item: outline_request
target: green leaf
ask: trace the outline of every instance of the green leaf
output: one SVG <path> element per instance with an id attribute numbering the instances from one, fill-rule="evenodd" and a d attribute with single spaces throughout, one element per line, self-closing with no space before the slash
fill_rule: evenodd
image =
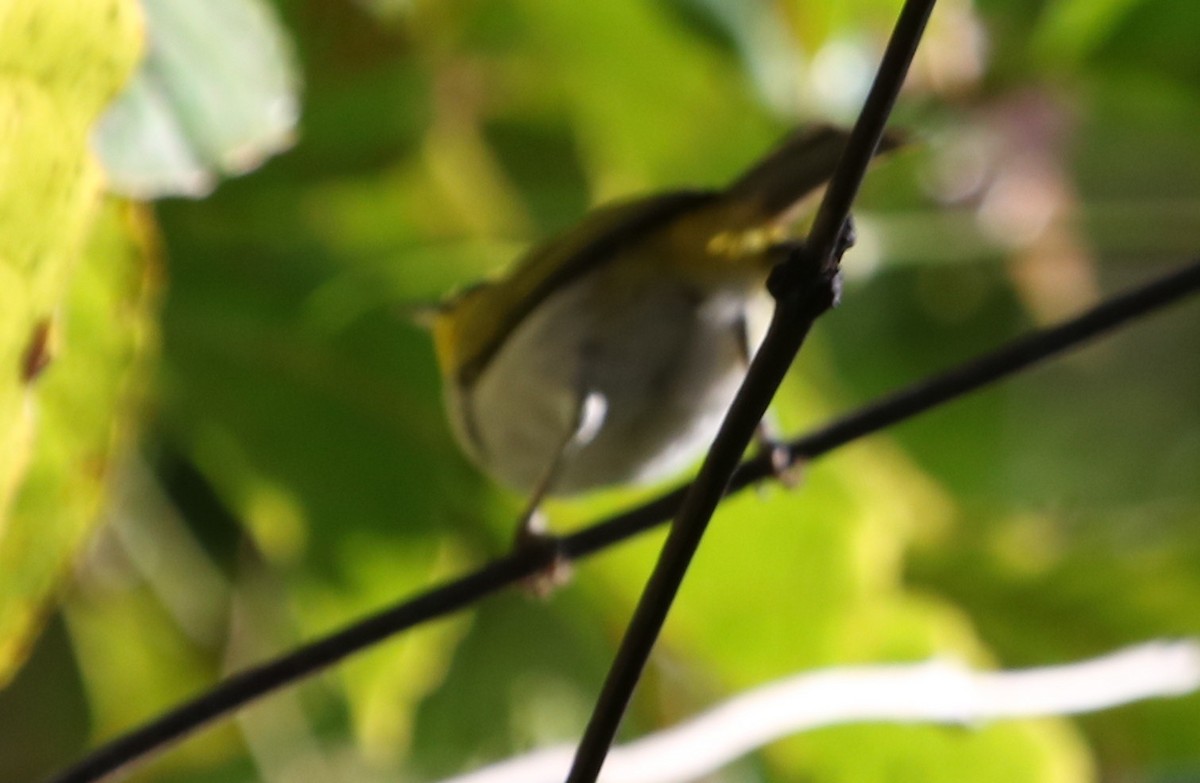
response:
<path id="1" fill-rule="evenodd" d="M 259 165 L 265 158 L 291 146 L 299 112 L 299 80 L 290 43 L 270 7 L 259 0 L 142 0 L 148 21 L 150 49 L 137 74 L 96 127 L 95 141 L 112 189 L 142 199 L 170 195 L 204 196 L 221 176 L 239 175 Z"/>
<path id="2" fill-rule="evenodd" d="M 0 368 L 0 539 L 0 682 L 6 681 L 22 658 L 53 590 L 82 540 L 99 505 L 113 445 L 125 432 L 118 414 L 125 409 L 129 367 L 148 334 L 143 313 L 147 282 L 142 248 L 128 238 L 136 233 L 130 217 L 110 206 L 97 224 L 102 176 L 86 145 L 90 124 L 132 70 L 140 44 L 141 22 L 135 3 L 23 0 L 7 4 L 0 17 Z M 42 373 L 34 366 L 49 361 Z"/>

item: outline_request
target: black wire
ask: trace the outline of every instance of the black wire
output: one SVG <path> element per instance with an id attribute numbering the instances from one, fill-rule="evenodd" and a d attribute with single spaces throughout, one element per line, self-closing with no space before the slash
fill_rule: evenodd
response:
<path id="1" fill-rule="evenodd" d="M 99 747 L 68 768 L 47 779 L 46 783 L 91 783 L 140 760 L 258 698 L 310 676 L 397 633 L 464 608 L 497 591 L 536 574 L 553 563 L 555 552 L 526 549 L 493 561 L 478 570 L 366 618 L 271 661 L 230 676 L 200 696 Z M 872 434 L 1018 372 L 1200 291 L 1200 259 L 1128 292 L 1115 296 L 1066 323 L 1025 335 L 993 351 L 886 396 L 787 444 L 793 462 L 817 458 L 850 442 Z M 562 538 L 558 552 L 572 559 L 581 559 L 664 523 L 677 512 L 688 489 L 686 484 L 638 507 Z M 743 462 L 728 485 L 730 493 L 772 476 L 774 471 L 769 458 L 762 456 Z"/>
<path id="2" fill-rule="evenodd" d="M 807 434 L 780 445 L 789 451 L 786 468 L 821 456 L 851 442 L 876 433 L 1082 345 L 1133 320 L 1180 301 L 1200 291 L 1200 258 L 1127 292 L 1112 297 L 1068 321 L 1023 335 L 996 349 L 886 395 Z M 572 559 L 580 559 L 671 519 L 678 511 L 690 484 L 675 488 L 641 506 L 595 524 L 563 539 L 562 552 Z M 753 484 L 774 477 L 777 470 L 771 455 L 761 454 L 742 463 L 730 481 L 728 493 L 739 491 Z"/>
<path id="3" fill-rule="evenodd" d="M 821 203 L 805 247 L 775 269 L 767 286 L 776 299 L 775 311 L 767 333 L 703 463 L 698 476 L 689 489 L 619 647 L 575 755 L 566 783 L 595 783 L 637 683 L 704 532 L 766 410 L 816 318 L 833 304 L 833 288 L 850 209 L 884 131 L 889 116 L 936 0 L 906 0 L 869 93 Z"/>

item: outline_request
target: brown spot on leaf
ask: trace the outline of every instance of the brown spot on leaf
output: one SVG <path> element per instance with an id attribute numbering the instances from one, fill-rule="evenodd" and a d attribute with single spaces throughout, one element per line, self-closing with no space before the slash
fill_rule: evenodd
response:
<path id="1" fill-rule="evenodd" d="M 36 380 L 52 361 L 53 357 L 52 339 L 53 333 L 53 324 L 50 318 L 43 318 L 35 325 L 21 359 L 20 369 L 22 382 L 27 384 Z"/>

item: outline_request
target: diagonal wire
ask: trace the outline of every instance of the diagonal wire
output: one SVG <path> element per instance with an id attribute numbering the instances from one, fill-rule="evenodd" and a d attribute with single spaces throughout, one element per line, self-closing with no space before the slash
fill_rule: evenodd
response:
<path id="1" fill-rule="evenodd" d="M 1200 292 L 1200 257 L 1136 288 L 1117 294 L 1070 320 L 1024 334 L 995 349 L 885 395 L 806 434 L 782 444 L 789 452 L 786 468 L 819 457 L 859 439 L 881 431 L 1079 347 L 1104 334 Z M 562 550 L 573 559 L 588 556 L 628 537 L 652 529 L 675 516 L 690 485 L 686 483 L 644 504 L 588 527 L 563 539 Z M 776 475 L 772 455 L 764 453 L 743 461 L 729 483 L 729 494 Z"/>
<path id="2" fill-rule="evenodd" d="M 806 246 L 777 266 L 767 284 L 777 303 L 768 331 L 701 467 L 698 476 L 689 489 L 619 647 L 576 752 L 566 783 L 595 783 L 634 690 L 708 524 L 768 406 L 814 322 L 834 301 L 833 287 L 849 217 L 849 211 L 883 133 L 934 4 L 935 0 L 906 0 L 869 93 L 820 206 Z"/>
<path id="3" fill-rule="evenodd" d="M 265 695 L 295 683 L 411 627 L 463 609 L 504 588 L 541 571 L 553 562 L 554 551 L 523 550 L 490 562 L 474 572 L 438 586 L 280 656 L 226 678 L 201 695 L 108 742 L 48 779 L 45 783 L 91 783 L 139 761 Z M 992 351 L 885 396 L 787 444 L 794 462 L 814 459 L 851 442 L 873 434 L 1078 347 L 1095 338 L 1200 292 L 1200 262 L 1200 258 L 1134 289 L 1112 297 L 1080 315 L 1058 325 L 1028 333 Z M 680 487 L 640 506 L 562 538 L 559 551 L 572 559 L 584 558 L 664 523 L 676 513 L 688 486 Z M 762 456 L 742 462 L 728 488 L 734 492 L 773 475 L 770 459 Z"/>

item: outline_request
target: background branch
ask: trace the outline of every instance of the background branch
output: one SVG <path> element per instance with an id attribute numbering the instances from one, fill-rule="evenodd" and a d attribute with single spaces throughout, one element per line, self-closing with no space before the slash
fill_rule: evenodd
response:
<path id="1" fill-rule="evenodd" d="M 971 724 L 1001 719 L 1050 717 L 1093 712 L 1151 698 L 1185 695 L 1200 688 L 1200 643 L 1189 641 L 1153 641 L 1085 661 L 1023 670 L 977 672 L 954 660 L 933 660 L 925 663 L 831 668 L 794 675 L 745 692 L 679 725 L 612 749 L 600 778 L 601 783 L 683 783 L 701 778 L 751 751 L 789 735 L 835 725 L 865 722 Z M 552 783 L 562 778 L 572 757 L 572 747 L 565 745 L 540 750 L 441 781 L 445 783 Z"/>

